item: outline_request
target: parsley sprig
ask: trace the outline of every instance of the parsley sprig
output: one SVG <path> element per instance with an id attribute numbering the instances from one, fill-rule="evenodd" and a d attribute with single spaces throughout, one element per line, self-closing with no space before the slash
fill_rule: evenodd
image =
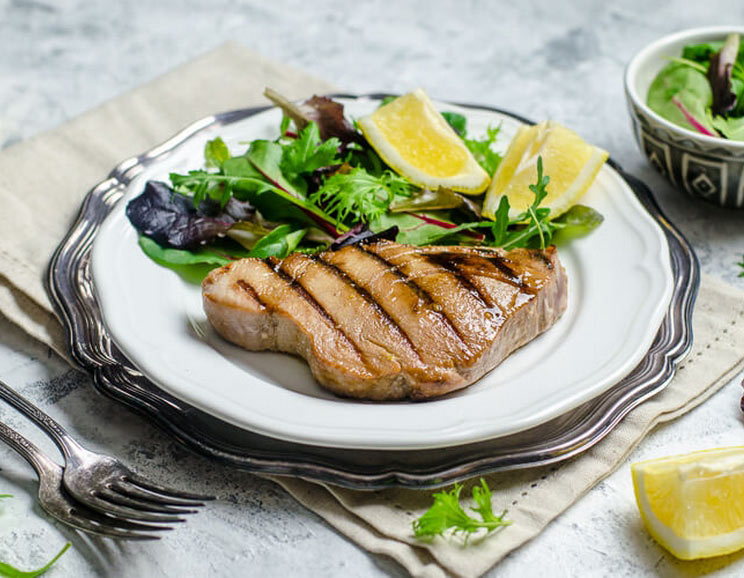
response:
<path id="1" fill-rule="evenodd" d="M 416 537 L 420 539 L 431 539 L 435 536 L 443 535 L 449 532 L 454 535 L 464 535 L 466 543 L 473 534 L 483 531 L 488 534 L 502 527 L 509 525 L 513 522 L 505 518 L 506 509 L 499 515 L 494 514 L 492 507 L 492 494 L 485 480 L 481 477 L 480 484 L 473 487 L 472 498 L 476 506 L 469 509 L 480 517 L 478 518 L 467 513 L 460 504 L 460 496 L 463 486 L 456 482 L 452 490 L 433 494 L 434 503 L 422 516 L 413 522 L 413 530 Z"/>

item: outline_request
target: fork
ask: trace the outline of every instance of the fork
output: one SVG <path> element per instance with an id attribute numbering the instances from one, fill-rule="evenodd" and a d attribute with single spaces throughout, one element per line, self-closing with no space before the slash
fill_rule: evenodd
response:
<path id="1" fill-rule="evenodd" d="M 136 474 L 114 457 L 89 451 L 76 442 L 60 424 L 0 380 L 0 397 L 37 424 L 57 444 L 65 459 L 65 466 L 62 472 L 62 483 L 69 494 L 78 502 L 102 513 L 138 521 L 167 523 L 184 521 L 178 516 L 197 512 L 194 508 L 204 505 L 204 501 L 211 500 L 215 497 L 189 493 L 155 484 Z"/>
<path id="2" fill-rule="evenodd" d="M 149 532 L 173 529 L 167 526 L 158 526 L 138 523 L 103 514 L 75 501 L 63 488 L 63 468 L 43 454 L 41 450 L 30 441 L 0 421 L 0 438 L 31 464 L 39 478 L 39 487 L 38 496 L 41 507 L 51 516 L 63 523 L 92 534 L 123 539 L 146 540 L 158 539 L 161 537 Z"/>

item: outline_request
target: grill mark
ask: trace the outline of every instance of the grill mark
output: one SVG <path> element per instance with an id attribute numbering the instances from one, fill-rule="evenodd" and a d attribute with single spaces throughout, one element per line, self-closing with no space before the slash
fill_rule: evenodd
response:
<path id="1" fill-rule="evenodd" d="M 349 346 L 350 345 L 357 354 L 366 368 L 369 369 L 367 362 L 366 357 L 360 349 L 336 323 L 329 313 L 326 310 L 298 281 L 281 269 L 282 262 L 276 259 L 271 258 L 264 260 L 274 273 L 289 285 L 297 294 L 314 308 L 335 331 L 339 333 Z"/>
<path id="2" fill-rule="evenodd" d="M 481 248 L 469 247 L 468 252 L 450 251 L 437 251 L 435 252 L 423 251 L 423 254 L 430 256 L 434 255 L 443 257 L 464 262 L 476 256 L 485 260 L 501 273 L 501 281 L 525 291 L 532 292 L 530 288 L 526 286 L 520 275 L 515 272 L 496 251 L 488 251 Z"/>
<path id="3" fill-rule="evenodd" d="M 399 335 L 407 343 L 409 347 L 419 360 L 423 361 L 421 355 L 410 337 L 404 330 L 382 306 L 379 302 L 377 302 L 367 290 L 360 286 L 350 278 L 348 274 L 337 266 L 324 260 L 322 255 L 306 255 L 313 261 L 323 266 L 348 284 L 386 320 L 388 324 L 394 328 Z"/>
<path id="4" fill-rule="evenodd" d="M 267 308 L 266 304 L 263 302 L 253 287 L 243 279 L 238 279 L 235 284 L 239 289 L 245 292 L 251 296 L 259 305 L 262 310 Z"/>
<path id="5" fill-rule="evenodd" d="M 417 284 L 408 276 L 401 271 L 398 266 L 392 263 L 380 255 L 368 249 L 368 247 L 358 244 L 357 249 L 369 255 L 387 267 L 410 288 L 427 304 L 429 311 L 437 315 L 444 320 L 446 324 L 460 341 L 464 345 L 469 349 L 469 347 L 465 339 L 451 319 L 442 310 L 441 305 L 437 303 L 429 293 Z"/>
<path id="6" fill-rule="evenodd" d="M 534 295 L 536 291 L 525 283 L 521 276 L 519 275 L 506 263 L 504 258 L 495 253 L 474 250 L 473 253 L 490 264 L 502 274 L 501 281 L 515 287 L 524 292 Z M 455 258 L 459 258 L 463 262 L 468 259 L 465 255 L 458 253 L 447 253 Z"/>
<path id="7" fill-rule="evenodd" d="M 443 268 L 454 276 L 461 285 L 480 301 L 483 306 L 489 309 L 495 307 L 489 295 L 485 294 L 476 286 L 472 282 L 469 276 L 457 267 L 457 262 L 463 259 L 454 258 L 453 254 L 431 254 L 425 255 L 426 259 L 436 266 Z"/>
<path id="8" fill-rule="evenodd" d="M 486 260 L 508 277 L 508 280 L 518 286 L 522 287 L 524 284 L 520 276 L 516 274 L 512 268 L 507 265 L 502 257 L 499 254 L 485 255 L 480 252 L 480 256 Z"/>

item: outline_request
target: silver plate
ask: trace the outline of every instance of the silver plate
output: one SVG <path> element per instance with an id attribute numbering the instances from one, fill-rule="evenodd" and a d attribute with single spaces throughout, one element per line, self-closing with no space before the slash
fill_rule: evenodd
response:
<path id="1" fill-rule="evenodd" d="M 672 378 L 679 362 L 689 352 L 692 343 L 691 316 L 700 276 L 698 261 L 689 243 L 663 215 L 648 189 L 640 180 L 624 172 L 616 163 L 609 161 L 630 186 L 651 216 L 658 222 L 668 240 L 675 285 L 668 312 L 647 355 L 629 375 L 599 397 L 558 418 L 518 434 L 450 448 L 410 451 L 345 450 L 293 443 L 266 437 L 232 426 L 172 396 L 155 386 L 122 354 L 105 329 L 94 293 L 89 265 L 91 248 L 99 228 L 130 182 L 146 166 L 161 159 L 205 129 L 228 125 L 267 109 L 263 107 L 222 113 L 196 122 L 159 147 L 117 165 L 108 178 L 90 191 L 72 228 L 53 256 L 47 278 L 49 295 L 66 330 L 68 347 L 74 362 L 91 374 L 96 387 L 103 393 L 148 416 L 188 448 L 248 471 L 288 475 L 360 489 L 375 489 L 394 486 L 415 487 L 434 487 L 493 471 L 542 465 L 564 460 L 590 448 L 612 430 L 629 411 L 664 388 Z M 489 109 L 525 122 L 529 120 L 494 108 Z M 386 95 L 366 95 L 377 99 Z"/>

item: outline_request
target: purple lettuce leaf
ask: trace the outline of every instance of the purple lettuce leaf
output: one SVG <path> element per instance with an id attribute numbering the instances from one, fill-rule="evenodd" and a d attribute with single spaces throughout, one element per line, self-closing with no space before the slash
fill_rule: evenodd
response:
<path id="1" fill-rule="evenodd" d="M 321 96 L 314 96 L 300 104 L 294 103 L 272 89 L 266 88 L 264 92 L 265 96 L 284 111 L 295 123 L 298 133 L 311 122 L 316 122 L 321 138 L 324 141 L 334 137 L 340 139 L 343 148 L 354 142 L 363 146 L 366 142 L 349 121 L 345 118 L 343 105 L 327 97 Z"/>
<path id="2" fill-rule="evenodd" d="M 710 64 L 708 70 L 708 77 L 712 90 L 713 97 L 711 111 L 714 116 L 724 116 L 736 106 L 737 96 L 732 89 L 731 76 L 738 52 L 740 40 L 738 34 L 729 34 L 722 49 L 710 57 Z"/>
<path id="3" fill-rule="evenodd" d="M 193 200 L 187 196 L 176 193 L 167 184 L 157 181 L 148 181 L 142 194 L 129 202 L 126 208 L 127 217 L 139 233 L 155 241 L 161 246 L 179 249 L 194 249 L 223 235 L 238 220 L 243 220 L 256 212 L 248 204 L 231 198 L 223 209 L 217 201 L 206 200 L 201 203 L 198 210 L 194 207 Z"/>

